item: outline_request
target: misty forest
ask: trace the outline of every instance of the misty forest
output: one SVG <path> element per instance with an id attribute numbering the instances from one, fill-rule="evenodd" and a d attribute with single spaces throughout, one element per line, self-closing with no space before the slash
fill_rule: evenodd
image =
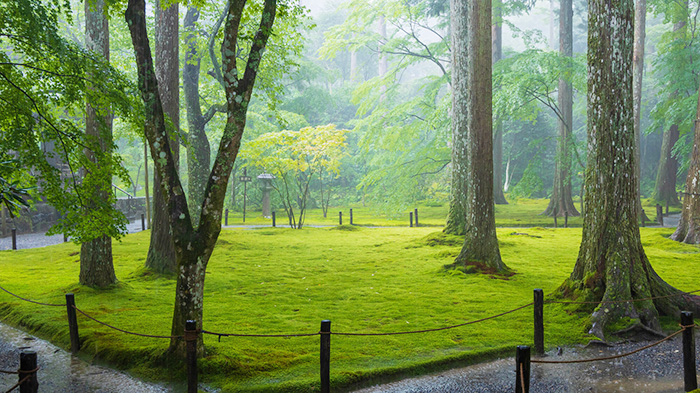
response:
<path id="1" fill-rule="evenodd" d="M 675 332 L 682 314 L 700 312 L 698 277 L 700 241 L 700 0 L 381 0 L 0 0 L 0 322 L 45 339 L 90 363 L 99 362 L 178 391 L 267 392 L 345 391 L 510 356 L 517 345 L 533 345 L 533 356 L 553 356 L 588 343 L 612 347 L 630 340 L 653 341 Z M 530 387 L 529 377 L 507 382 L 526 392 Z M 40 372 L 20 385 L 43 383 Z M 16 382 L 0 374 L 0 390 Z M 692 323 L 680 323 L 684 334 L 693 331 Z M 686 369 L 685 392 L 698 388 L 689 382 Z"/>

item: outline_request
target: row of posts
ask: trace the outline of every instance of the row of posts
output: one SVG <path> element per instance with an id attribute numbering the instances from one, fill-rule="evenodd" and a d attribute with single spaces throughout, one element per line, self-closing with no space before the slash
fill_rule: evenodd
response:
<path id="1" fill-rule="evenodd" d="M 697 389 L 697 383 L 695 357 L 694 322 L 693 313 L 683 311 L 681 315 L 681 325 L 686 327 L 682 334 L 683 342 L 684 385 L 687 392 Z M 185 327 L 184 337 L 186 346 L 187 378 L 188 393 L 197 393 L 198 376 L 197 365 L 197 348 L 198 334 L 196 321 L 188 320 Z M 322 320 L 320 330 L 320 375 L 321 393 L 330 393 L 330 354 L 331 320 Z M 544 355 L 544 294 L 542 289 L 535 289 L 533 292 L 534 346 L 535 355 Z M 529 393 L 530 375 L 530 346 L 517 346 L 516 353 L 516 393 Z M 80 345 L 74 295 L 73 293 L 66 293 L 66 301 L 71 347 L 71 353 L 76 354 L 80 349 Z M 36 365 L 22 369 L 30 370 L 35 369 Z M 34 392 L 37 390 L 27 390 L 27 392 Z M 36 362 L 36 354 L 34 354 L 34 362 Z"/>
<path id="2" fill-rule="evenodd" d="M 415 227 L 419 227 L 418 216 L 418 209 L 415 208 L 413 212 L 409 212 L 409 226 L 414 228 L 414 219 L 415 221 Z M 349 224 L 354 225 L 353 209 L 351 207 L 349 210 Z M 224 220 L 224 226 L 228 226 L 229 209 L 225 209 Z M 272 210 L 271 214 L 272 222 L 272 227 L 276 227 L 276 212 Z M 339 211 L 338 215 L 339 225 L 343 225 L 343 212 Z M 144 231 L 145 229 L 145 225 L 143 222 L 143 214 L 142 217 L 142 225 Z M 291 217 L 290 218 L 290 227 L 292 226 Z"/>

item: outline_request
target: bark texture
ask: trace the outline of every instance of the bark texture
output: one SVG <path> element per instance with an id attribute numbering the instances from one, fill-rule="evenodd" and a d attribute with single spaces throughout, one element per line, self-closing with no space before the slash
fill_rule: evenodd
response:
<path id="1" fill-rule="evenodd" d="M 670 238 L 676 241 L 692 244 L 700 244 L 700 129 L 699 125 L 700 121 L 700 95 L 699 95 L 696 112 L 696 119 L 694 123 L 694 139 L 689 168 L 686 180 L 681 217 L 677 228 Z"/>
<path id="2" fill-rule="evenodd" d="M 198 228 L 193 226 L 186 199 L 179 177 L 165 126 L 163 107 L 154 70 L 146 28 L 145 0 L 129 0 L 126 16 L 135 52 L 140 91 L 146 108 L 146 133 L 156 169 L 161 176 L 159 187 L 163 190 L 167 205 L 177 259 L 177 279 L 172 329 L 173 336 L 182 334 L 186 320 L 196 320 L 198 329 L 202 328 L 204 283 L 207 265 L 221 230 L 222 211 L 228 181 L 239 150 L 245 125 L 247 109 L 264 49 L 271 34 L 276 12 L 276 0 L 265 0 L 258 29 L 252 40 L 244 70 L 239 73 L 236 62 L 239 28 L 246 0 L 233 0 L 228 5 L 222 49 L 223 67 L 223 79 L 227 100 L 227 121 L 204 193 L 201 218 Z M 182 340 L 173 339 L 169 348 L 184 357 L 184 344 Z"/>
<path id="3" fill-rule="evenodd" d="M 492 96 L 492 52 L 491 25 L 492 13 L 491 0 L 466 1 L 467 29 L 467 46 L 468 65 L 465 86 L 470 87 L 467 92 L 459 91 L 452 94 L 459 98 L 458 104 L 467 106 L 466 113 L 470 114 L 466 120 L 467 140 L 467 155 L 466 228 L 465 241 L 461 251 L 455 261 L 455 266 L 474 265 L 483 270 L 501 272 L 507 269 L 501 258 L 495 228 L 495 210 L 493 194 Z M 465 55 L 454 58 L 458 63 L 465 60 Z M 455 42 L 453 48 L 463 46 L 463 42 Z M 452 4 L 459 4 L 465 0 L 458 0 Z M 465 12 L 458 12 L 459 18 Z M 458 88 L 454 85 L 453 92 Z"/>
<path id="4" fill-rule="evenodd" d="M 573 147 L 572 135 L 573 91 L 569 67 L 566 74 L 559 78 L 558 91 L 558 105 L 561 117 L 558 123 L 559 130 L 557 143 L 555 171 L 552 195 L 548 206 L 543 214 L 550 216 L 563 216 L 567 214 L 571 216 L 580 216 L 572 200 L 571 174 L 572 158 L 571 154 Z M 572 59 L 573 51 L 573 7 L 572 0 L 560 0 L 560 15 L 559 44 L 560 54 L 568 59 Z"/>
<path id="5" fill-rule="evenodd" d="M 493 175 L 494 183 L 494 202 L 497 204 L 508 204 L 503 191 L 503 181 L 502 177 L 503 163 L 503 122 L 499 119 L 495 119 L 493 146 L 493 153 L 494 171 Z M 492 64 L 495 64 L 502 59 L 502 28 L 503 6 L 502 0 L 493 0 L 493 7 L 492 42 Z"/>
<path id="6" fill-rule="evenodd" d="M 646 17 L 647 7 L 646 0 L 636 0 L 635 5 L 635 18 L 634 41 L 633 64 L 633 80 L 634 122 L 635 146 L 635 157 L 636 161 L 635 172 L 635 177 L 641 180 L 641 159 L 640 155 L 641 145 L 641 109 L 642 87 L 644 68 Z M 642 220 L 647 218 L 642 216 L 641 201 L 641 182 L 637 183 L 637 202 L 639 210 L 638 215 Z"/>
<path id="7" fill-rule="evenodd" d="M 79 284 L 95 287 L 105 287 L 117 282 L 113 264 L 111 237 L 107 236 L 99 236 L 94 239 L 81 244 Z M 107 61 L 109 61 L 109 27 L 104 0 L 97 0 L 93 2 L 85 2 L 86 48 L 99 54 Z M 86 108 L 86 131 L 87 137 L 98 143 L 103 153 L 111 154 L 112 146 L 112 118 L 108 109 L 87 101 Z M 93 172 L 85 175 L 91 177 L 90 181 L 98 186 L 90 190 L 87 200 L 88 205 L 95 205 L 108 202 L 111 197 L 111 170 L 98 173 Z M 86 156 L 93 162 L 97 162 L 96 154 L 91 149 L 85 149 Z M 110 157 L 99 165 L 109 165 Z M 99 179 L 94 178 L 101 175 Z"/>
<path id="8" fill-rule="evenodd" d="M 609 332 L 609 325 L 629 318 L 630 324 L 659 331 L 658 313 L 677 316 L 681 309 L 693 311 L 698 309 L 697 297 L 685 295 L 662 280 L 653 269 L 642 247 L 638 225 L 637 186 L 633 121 L 632 76 L 633 21 L 634 9 L 632 0 L 622 0 L 611 3 L 607 0 L 589 0 L 588 75 L 588 134 L 589 152 L 587 161 L 583 235 L 579 254 L 572 275 L 560 288 L 567 296 L 584 298 L 606 302 L 620 300 L 649 298 L 655 296 L 678 295 L 655 300 L 599 304 L 593 313 L 591 333 L 603 339 Z"/>
<path id="9" fill-rule="evenodd" d="M 452 58 L 452 75 L 451 79 L 452 95 L 451 125 L 452 129 L 451 152 L 451 194 L 450 203 L 444 233 L 463 236 L 466 232 L 466 217 L 467 213 L 466 206 L 467 195 L 468 158 L 467 154 L 468 146 L 467 124 L 469 117 L 468 106 L 466 105 L 469 88 L 467 77 L 468 69 L 467 49 L 466 45 L 467 37 L 467 20 L 468 16 L 466 2 L 462 0 L 450 0 Z"/>
<path id="10" fill-rule="evenodd" d="M 169 144 L 177 170 L 179 159 L 179 147 L 176 133 L 179 128 L 179 26 L 178 16 L 179 12 L 178 4 L 163 0 L 157 0 L 156 5 L 155 52 L 155 70 L 164 113 L 167 117 L 167 123 Z M 170 228 L 168 207 L 165 201 L 164 190 L 159 185 L 163 180 L 159 171 L 155 171 L 154 176 L 153 203 L 153 215 L 150 245 L 145 266 L 157 272 L 164 273 L 176 273 L 176 254 Z M 158 156 L 152 154 L 153 159 L 157 160 Z"/>

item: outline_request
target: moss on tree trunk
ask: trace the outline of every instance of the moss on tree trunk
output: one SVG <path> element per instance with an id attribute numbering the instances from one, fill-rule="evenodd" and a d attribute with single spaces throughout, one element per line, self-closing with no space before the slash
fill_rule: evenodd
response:
<path id="1" fill-rule="evenodd" d="M 666 283 L 655 273 L 644 252 L 637 223 L 638 208 L 636 194 L 638 180 L 635 176 L 635 144 L 633 124 L 632 75 L 633 1 L 618 1 L 611 4 L 606 0 L 591 0 L 589 4 L 588 101 L 588 132 L 589 150 L 586 183 L 583 234 L 579 254 L 572 274 L 560 289 L 567 297 L 582 297 L 603 302 L 648 298 L 682 293 Z M 608 328 L 625 317 L 647 328 L 659 331 L 658 314 L 677 315 L 681 309 L 696 311 L 698 307 L 697 297 L 676 296 L 662 299 L 632 302 L 602 303 L 593 312 L 591 333 L 603 339 L 609 333 Z"/>

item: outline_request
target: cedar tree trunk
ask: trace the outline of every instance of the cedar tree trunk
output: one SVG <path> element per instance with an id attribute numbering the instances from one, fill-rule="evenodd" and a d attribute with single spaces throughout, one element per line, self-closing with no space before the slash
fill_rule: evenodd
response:
<path id="1" fill-rule="evenodd" d="M 496 204 L 508 204 L 503 192 L 502 168 L 503 166 L 503 124 L 501 119 L 496 119 L 494 128 L 493 151 L 494 173 L 493 172 L 494 186 L 494 200 Z M 492 65 L 501 60 L 502 56 L 502 23 L 503 5 L 502 0 L 494 0 L 493 7 L 493 12 L 494 18 L 492 26 Z"/>
<path id="2" fill-rule="evenodd" d="M 113 264 L 112 245 L 110 236 L 103 235 L 81 244 L 79 284 L 95 287 L 105 287 L 117 282 Z M 86 109 L 86 134 L 89 139 L 101 148 L 101 152 L 97 154 L 89 149 L 84 150 L 86 155 L 92 162 L 98 163 L 98 155 L 107 158 L 99 160 L 101 166 L 110 165 L 112 146 L 112 118 L 108 108 L 98 107 L 87 100 Z M 105 60 L 109 62 L 109 27 L 104 0 L 97 0 L 93 2 L 85 2 L 85 10 L 86 48 L 100 54 Z M 90 187 L 88 203 L 93 205 L 108 202 L 111 198 L 111 170 L 87 173 L 85 180 L 95 184 L 95 188 Z"/>
<path id="3" fill-rule="evenodd" d="M 473 265 L 484 271 L 503 271 L 507 269 L 501 258 L 495 228 L 495 209 L 493 195 L 492 99 L 492 52 L 491 25 L 492 13 L 491 0 L 456 0 L 452 3 L 457 11 L 452 13 L 458 20 L 467 15 L 467 34 L 458 36 L 452 48 L 465 47 L 468 55 L 466 82 L 459 85 L 453 85 L 453 104 L 464 105 L 469 116 L 460 126 L 466 125 L 467 141 L 467 156 L 466 171 L 467 175 L 466 208 L 467 213 L 465 239 L 461 252 L 455 260 L 455 266 Z M 467 60 L 464 52 L 455 57 L 457 64 L 453 64 L 454 70 L 460 70 L 462 66 L 458 63 Z M 453 108 L 453 112 L 464 111 L 464 108 Z M 470 89 L 466 92 L 458 90 L 466 86 Z"/>
<path id="4" fill-rule="evenodd" d="M 560 289 L 568 296 L 584 296 L 589 300 L 607 301 L 649 298 L 653 296 L 680 295 L 654 300 L 600 304 L 593 313 L 591 333 L 602 339 L 608 334 L 610 324 L 629 318 L 631 325 L 659 331 L 658 314 L 678 316 L 680 309 L 694 311 L 699 309 L 696 296 L 683 295 L 661 279 L 653 269 L 643 249 L 637 224 L 638 210 L 636 194 L 638 180 L 635 176 L 635 146 L 633 121 L 632 76 L 633 21 L 634 9 L 632 0 L 623 0 L 611 3 L 607 0 L 589 0 L 588 75 L 588 136 L 589 152 L 587 161 L 583 235 L 578 257 L 572 274 Z"/>
<path id="5" fill-rule="evenodd" d="M 652 198 L 662 204 L 666 203 L 671 206 L 676 206 L 680 205 L 676 189 L 678 163 L 672 152 L 673 147 L 679 138 L 679 126 L 674 124 L 668 130 L 664 132 L 662 142 L 660 158 L 656 179 L 654 193 Z"/>
<path id="6" fill-rule="evenodd" d="M 170 144 L 175 164 L 177 169 L 179 160 L 179 147 L 176 133 L 179 128 L 179 41 L 178 33 L 179 29 L 178 15 L 179 11 L 177 3 L 171 3 L 165 0 L 157 0 L 156 6 L 155 55 L 156 66 L 155 70 L 164 112 L 172 126 L 168 126 Z M 146 267 L 160 273 L 176 273 L 176 256 L 168 218 L 169 214 L 167 205 L 163 194 L 164 190 L 159 185 L 162 181 L 159 171 L 155 171 L 154 176 L 153 205 L 153 218 L 150 244 L 146 263 Z M 158 156 L 152 154 L 152 158 L 156 161 Z"/>
<path id="7" fill-rule="evenodd" d="M 635 153 L 636 164 L 635 169 L 635 177 L 641 180 L 641 160 L 640 156 L 641 124 L 641 110 L 642 88 L 644 65 L 645 43 L 646 14 L 647 10 L 646 0 L 637 0 L 635 3 L 635 19 L 633 65 L 633 91 L 634 113 Z M 637 182 L 637 202 L 639 209 L 638 214 L 639 218 L 646 221 L 648 218 L 642 217 L 641 200 L 641 181 Z"/>
<path id="8" fill-rule="evenodd" d="M 548 207 L 542 214 L 550 216 L 563 216 L 567 213 L 571 216 L 579 216 L 572 199 L 571 172 L 571 153 L 573 146 L 571 134 L 572 126 L 573 90 L 571 80 L 571 75 L 565 75 L 559 78 L 558 91 L 558 104 L 561 114 L 558 124 L 559 128 L 554 179 L 552 195 Z M 559 44 L 560 54 L 570 60 L 573 54 L 573 9 L 572 0 L 560 0 L 560 15 Z"/>

